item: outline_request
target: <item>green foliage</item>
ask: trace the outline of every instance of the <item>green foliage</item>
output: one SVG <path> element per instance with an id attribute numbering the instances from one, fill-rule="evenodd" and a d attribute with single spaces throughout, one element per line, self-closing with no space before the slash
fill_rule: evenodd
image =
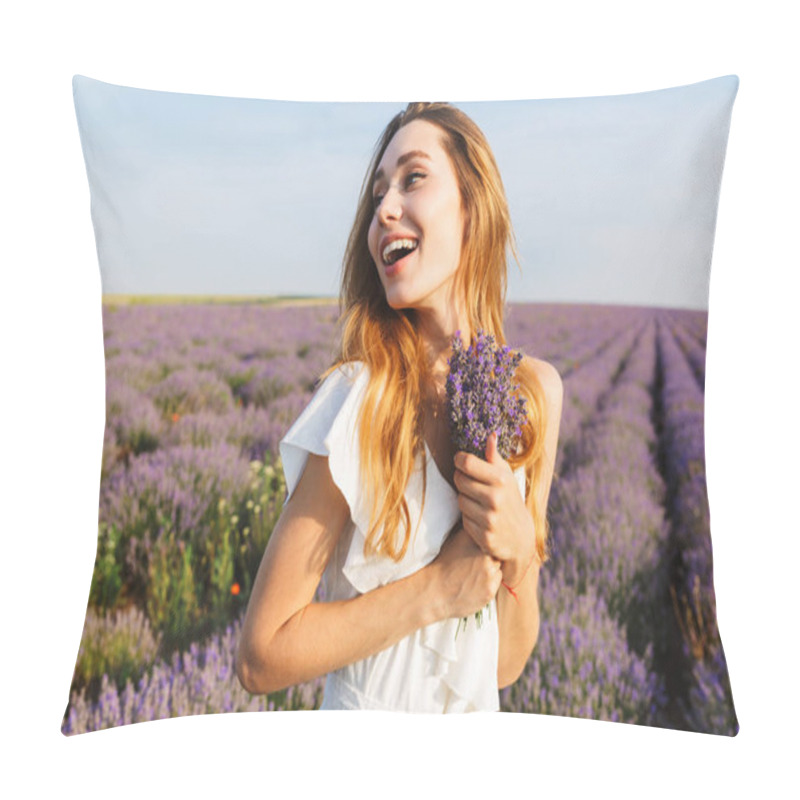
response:
<path id="1" fill-rule="evenodd" d="M 240 512 L 243 522 L 240 536 L 234 544 L 234 550 L 237 555 L 236 579 L 241 583 L 243 597 L 249 597 L 254 579 L 271 534 L 282 512 L 286 487 L 280 461 L 276 460 L 274 464 L 255 461 L 251 463 L 251 494 L 241 505 Z"/>
<path id="2" fill-rule="evenodd" d="M 235 397 L 240 395 L 242 387 L 249 383 L 256 374 L 255 368 L 251 368 L 243 372 L 226 376 L 225 379 Z"/>
<path id="3" fill-rule="evenodd" d="M 99 528 L 98 543 L 98 548 L 90 591 L 90 604 L 103 609 L 110 609 L 114 607 L 120 595 L 123 585 L 120 551 L 121 534 L 115 525 L 105 525 L 101 524 Z"/>
<path id="4" fill-rule="evenodd" d="M 152 624 L 171 642 L 181 643 L 192 630 L 200 615 L 199 606 L 192 562 L 194 550 L 191 543 L 177 540 L 168 520 L 163 518 L 164 532 L 154 544 L 152 554 L 148 564 L 148 579 L 146 602 L 147 614 Z"/>
<path id="5" fill-rule="evenodd" d="M 276 400 L 291 393 L 293 389 L 293 385 L 284 381 L 276 376 L 271 377 L 265 377 L 254 383 L 252 394 L 252 401 L 253 405 L 263 408 L 268 408 Z"/>
<path id="6" fill-rule="evenodd" d="M 128 445 L 132 451 L 136 455 L 147 452 L 154 452 L 159 446 L 159 437 L 147 429 L 138 429 L 130 432 L 127 441 Z"/>

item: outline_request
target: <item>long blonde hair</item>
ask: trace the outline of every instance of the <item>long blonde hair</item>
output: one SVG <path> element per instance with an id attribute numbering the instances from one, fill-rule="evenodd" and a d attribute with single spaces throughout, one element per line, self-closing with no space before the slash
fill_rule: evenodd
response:
<path id="1" fill-rule="evenodd" d="M 361 482 L 371 502 L 370 526 L 366 535 L 365 554 L 383 554 L 399 562 L 407 551 L 412 533 L 410 516 L 404 494 L 418 455 L 424 452 L 423 400 L 430 377 L 424 342 L 418 331 L 416 310 L 391 308 L 368 248 L 367 237 L 373 214 L 372 183 L 382 156 L 398 130 L 417 118 L 437 125 L 443 131 L 442 144 L 454 168 L 459 184 L 465 223 L 460 262 L 455 274 L 455 293 L 464 300 L 473 336 L 478 329 L 493 335 L 498 345 L 506 345 L 502 322 L 507 280 L 506 246 L 518 261 L 509 210 L 499 170 L 484 134 L 468 116 L 451 104 L 438 103 L 411 103 L 390 121 L 377 143 L 363 183 L 353 226 L 345 250 L 340 296 L 341 341 L 336 360 L 322 375 L 320 381 L 347 362 L 362 361 L 367 366 L 369 378 L 359 418 L 359 450 L 362 474 Z M 515 373 L 528 409 L 519 451 L 507 459 L 513 469 L 524 463 L 526 476 L 526 504 L 535 522 L 537 554 L 541 564 L 549 558 L 546 516 L 536 496 L 543 464 L 543 442 L 546 419 L 543 391 L 534 371 L 523 360 Z M 423 504 L 427 482 L 426 458 L 422 458 Z M 398 538 L 401 519 L 405 532 Z"/>

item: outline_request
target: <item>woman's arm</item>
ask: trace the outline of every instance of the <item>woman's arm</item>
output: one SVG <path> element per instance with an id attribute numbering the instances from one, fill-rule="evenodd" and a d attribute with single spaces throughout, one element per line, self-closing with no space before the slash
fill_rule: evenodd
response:
<path id="1" fill-rule="evenodd" d="M 504 582 L 513 588 L 516 598 L 502 585 L 497 597 L 500 644 L 498 667 L 498 687 L 503 688 L 515 682 L 520 676 L 535 646 L 538 637 L 540 620 L 538 597 L 538 583 L 540 564 L 535 556 L 531 562 L 526 556 L 523 560 L 513 559 L 503 564 Z M 562 406 L 563 390 L 561 378 L 555 368 L 545 362 L 530 359 L 545 394 L 547 427 L 545 435 L 544 466 L 539 486 L 535 487 L 539 507 L 546 510 L 553 476 Z"/>
<path id="2" fill-rule="evenodd" d="M 487 444 L 485 459 L 461 451 L 455 455 L 455 480 L 459 493 L 459 504 L 465 529 L 482 551 L 502 562 L 503 581 L 514 590 L 517 600 L 502 587 L 497 599 L 500 642 L 498 670 L 498 683 L 501 688 L 514 682 L 519 676 L 537 641 L 539 627 L 538 590 L 539 564 L 536 557 L 534 521 L 522 497 L 510 466 L 497 451 L 496 437 L 491 435 Z M 563 390 L 560 377 L 555 369 L 544 362 L 528 359 L 539 380 L 545 395 L 547 420 L 547 428 L 545 432 L 544 467 L 538 486 L 534 487 L 541 508 L 546 508 L 554 467 Z"/>
<path id="3" fill-rule="evenodd" d="M 499 629 L 498 686 L 501 690 L 518 680 L 533 650 L 538 638 L 540 620 L 538 598 L 538 578 L 540 566 L 535 560 L 528 573 L 514 590 L 516 600 L 502 584 L 497 596 L 498 622 Z"/>
<path id="4" fill-rule="evenodd" d="M 440 619 L 466 615 L 480 609 L 496 592 L 501 579 L 500 564 L 484 555 L 462 530 L 450 538 L 435 561 L 412 575 L 346 601 L 313 604 L 313 596 L 350 512 L 346 501 L 331 477 L 327 457 L 310 454 L 303 474 L 274 529 L 257 573 L 236 653 L 236 673 L 243 687 L 253 694 L 265 694 L 317 677 L 383 650 L 416 630 Z"/>

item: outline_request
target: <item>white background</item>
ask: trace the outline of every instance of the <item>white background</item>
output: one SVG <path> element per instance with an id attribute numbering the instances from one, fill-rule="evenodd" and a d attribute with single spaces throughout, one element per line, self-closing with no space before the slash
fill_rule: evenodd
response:
<path id="1" fill-rule="evenodd" d="M 797 517 L 797 270 L 796 46 L 787 3 L 766 2 L 746 13 L 736 4 L 719 2 L 603 3 L 342 2 L 325 5 L 252 3 L 74 2 L 29 3 L 1 12 L 2 104 L 2 364 L 2 567 L 4 778 L 23 795 L 156 796 L 176 791 L 197 797 L 304 796 L 326 791 L 395 797 L 439 794 L 509 798 L 613 792 L 617 796 L 705 797 L 762 790 L 767 798 L 796 785 L 789 736 L 799 711 L 795 676 Z M 79 643 L 94 558 L 104 411 L 101 288 L 89 211 L 88 189 L 73 111 L 70 80 L 74 73 L 140 88 L 294 100 L 485 100 L 616 94 L 678 86 L 734 72 L 740 77 L 723 180 L 712 272 L 707 380 L 707 459 L 718 615 L 741 731 L 736 739 L 593 721 L 504 714 L 439 719 L 399 715 L 298 712 L 192 718 L 148 723 L 66 739 L 59 730 Z"/>

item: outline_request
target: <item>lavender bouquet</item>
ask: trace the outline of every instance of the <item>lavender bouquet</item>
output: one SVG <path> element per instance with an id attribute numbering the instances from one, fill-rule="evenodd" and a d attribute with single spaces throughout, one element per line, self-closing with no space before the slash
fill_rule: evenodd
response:
<path id="1" fill-rule="evenodd" d="M 472 453 L 484 459 L 488 437 L 493 431 L 498 434 L 498 451 L 505 461 L 515 452 L 522 433 L 522 425 L 526 418 L 526 400 L 517 394 L 520 385 L 514 382 L 516 368 L 523 358 L 521 353 L 497 345 L 493 336 L 479 330 L 476 335 L 474 344 L 465 351 L 458 330 L 452 341 L 452 357 L 448 359 L 449 371 L 446 383 L 448 403 L 448 418 L 452 439 L 457 450 Z M 477 625 L 481 626 L 483 610 L 489 610 L 488 606 L 475 614 Z M 465 626 L 468 618 L 462 618 Z"/>

